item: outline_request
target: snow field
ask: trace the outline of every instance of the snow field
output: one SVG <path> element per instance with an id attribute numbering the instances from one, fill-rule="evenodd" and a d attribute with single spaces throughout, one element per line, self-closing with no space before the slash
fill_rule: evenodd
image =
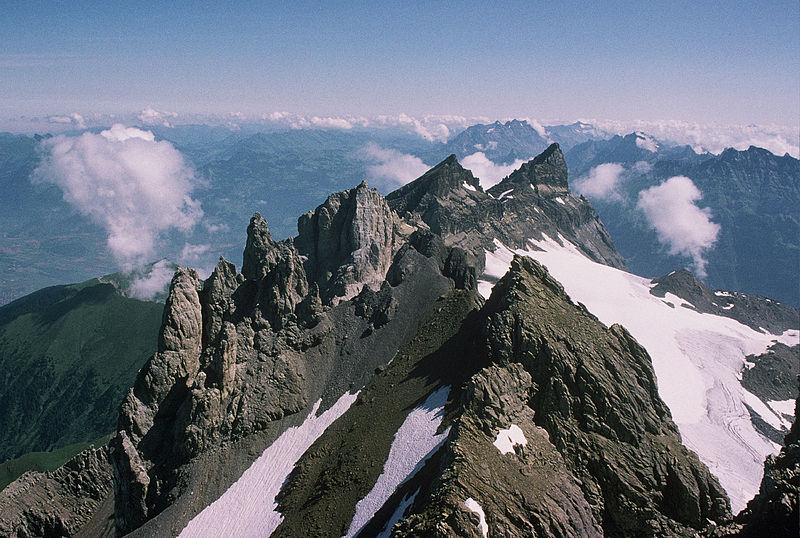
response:
<path id="1" fill-rule="evenodd" d="M 269 536 L 279 525 L 284 518 L 277 510 L 276 497 L 301 456 L 332 423 L 348 410 L 359 394 L 344 393 L 330 409 L 317 416 L 321 400 L 317 401 L 309 415 L 300 426 L 290 428 L 283 432 L 242 475 L 226 492 L 191 520 L 181 533 L 180 537 L 236 536 Z"/>

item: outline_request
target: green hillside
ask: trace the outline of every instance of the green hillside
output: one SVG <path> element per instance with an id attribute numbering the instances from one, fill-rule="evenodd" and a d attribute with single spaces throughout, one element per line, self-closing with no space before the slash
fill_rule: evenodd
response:
<path id="1" fill-rule="evenodd" d="M 111 284 L 94 279 L 81 284 L 49 287 L 28 295 L 0 308 L 0 462 L 31 452 L 51 451 L 72 444 L 90 442 L 113 431 L 116 424 L 117 409 L 123 395 L 132 384 L 138 370 L 155 350 L 164 305 L 125 297 Z"/>

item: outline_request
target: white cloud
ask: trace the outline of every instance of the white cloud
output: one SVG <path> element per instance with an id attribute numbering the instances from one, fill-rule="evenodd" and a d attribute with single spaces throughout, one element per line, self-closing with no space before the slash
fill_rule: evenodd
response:
<path id="1" fill-rule="evenodd" d="M 309 121 L 312 125 L 316 127 L 332 129 L 341 129 L 348 130 L 354 128 L 351 122 L 344 118 L 334 117 L 322 117 L 312 116 Z"/>
<path id="2" fill-rule="evenodd" d="M 519 159 L 508 165 L 498 165 L 488 159 L 483 152 L 476 152 L 461 159 L 461 165 L 465 168 L 471 170 L 474 176 L 480 179 L 480 183 L 484 190 L 488 189 L 498 183 L 505 177 L 525 163 L 526 161 Z"/>
<path id="3" fill-rule="evenodd" d="M 61 188 L 65 200 L 106 230 L 108 246 L 117 261 L 127 267 L 145 262 L 155 254 L 156 241 L 161 233 L 172 228 L 187 232 L 199 221 L 203 214 L 199 202 L 189 197 L 196 182 L 193 172 L 176 149 L 167 141 L 156 141 L 151 132 L 116 124 L 110 129 L 97 134 L 87 133 L 72 137 L 61 135 L 42 141 L 43 146 L 46 151 L 41 164 L 34 175 L 35 180 L 53 183 Z"/>
<path id="4" fill-rule="evenodd" d="M 430 167 L 417 157 L 409 154 L 405 154 L 393 149 L 383 148 L 376 143 L 370 142 L 362 148 L 359 156 L 366 161 L 374 163 L 367 166 L 367 172 L 369 179 L 387 190 L 392 190 L 405 184 L 417 178 L 426 172 Z"/>
<path id="5" fill-rule="evenodd" d="M 166 127 L 170 127 L 172 126 L 168 118 L 177 118 L 177 113 L 171 112 L 164 112 L 158 111 L 150 107 L 143 109 L 138 115 L 137 118 L 143 125 L 160 125 Z"/>
<path id="6" fill-rule="evenodd" d="M 128 290 L 128 294 L 132 297 L 142 300 L 153 300 L 158 294 L 167 292 L 174 272 L 174 267 L 168 260 L 160 260 L 151 266 L 150 271 L 137 277 L 132 281 Z"/>
<path id="7" fill-rule="evenodd" d="M 622 197 L 617 188 L 622 181 L 625 170 L 623 166 L 617 163 L 605 163 L 595 167 L 590 170 L 588 175 L 577 179 L 574 185 L 576 192 L 592 198 L 596 198 L 608 200 L 622 200 Z"/>
<path id="8" fill-rule="evenodd" d="M 207 253 L 211 249 L 211 245 L 207 244 L 192 244 L 186 243 L 182 249 L 180 256 L 181 261 L 185 263 L 190 263 L 195 262 L 201 258 L 203 254 Z"/>
<path id="9" fill-rule="evenodd" d="M 80 114 L 76 113 L 72 113 L 68 115 L 60 115 L 48 116 L 46 120 L 50 123 L 63 124 L 68 124 L 78 129 L 86 129 L 86 123 L 84 119 Z"/>
<path id="10" fill-rule="evenodd" d="M 612 134 L 624 135 L 636 131 L 643 131 L 663 141 L 683 145 L 689 145 L 699 152 L 719 153 L 729 146 L 739 150 L 745 150 L 751 145 L 764 148 L 779 156 L 788 153 L 796 158 L 800 157 L 800 134 L 795 126 L 767 125 L 738 125 L 704 124 L 676 120 L 630 121 L 599 120 L 595 119 L 586 121 Z"/>
<path id="11" fill-rule="evenodd" d="M 693 259 L 695 273 L 701 278 L 706 276 L 704 251 L 712 247 L 716 240 L 721 226 L 711 221 L 710 208 L 698 208 L 694 203 L 702 198 L 702 194 L 689 177 L 676 176 L 639 193 L 637 208 L 643 211 L 650 225 L 654 228 L 661 243 L 668 246 L 670 254 L 689 256 Z"/>

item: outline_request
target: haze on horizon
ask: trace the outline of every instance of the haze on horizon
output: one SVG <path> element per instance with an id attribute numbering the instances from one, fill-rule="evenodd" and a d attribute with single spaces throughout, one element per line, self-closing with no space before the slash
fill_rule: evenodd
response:
<path id="1" fill-rule="evenodd" d="M 488 7 L 477 2 L 452 3 L 392 2 L 378 7 L 349 2 L 320 6 L 305 1 L 288 7 L 270 2 L 236 2 L 195 8 L 182 0 L 165 5 L 113 2 L 96 5 L 30 1 L 6 6 L 0 24 L 0 118 L 37 115 L 129 113 L 153 108 L 184 114 L 261 114 L 276 111 L 320 115 L 441 114 L 491 118 L 530 117 L 549 119 L 605 118 L 623 121 L 667 119 L 709 123 L 779 125 L 796 128 L 800 121 L 800 5 L 791 0 L 725 6 L 720 3 L 673 2 L 668 5 L 620 1 L 592 5 L 513 2 L 503 7 Z"/>

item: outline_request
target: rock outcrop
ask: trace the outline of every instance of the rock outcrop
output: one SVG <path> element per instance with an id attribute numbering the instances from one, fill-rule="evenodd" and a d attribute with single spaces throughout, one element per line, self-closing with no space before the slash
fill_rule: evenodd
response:
<path id="1" fill-rule="evenodd" d="M 496 240 L 514 248 L 528 248 L 528 239 L 541 239 L 543 233 L 552 238 L 563 236 L 572 242 L 592 259 L 614 267 L 624 268 L 624 261 L 615 251 L 611 239 L 589 203 L 585 199 L 573 196 L 567 189 L 567 170 L 563 155 L 557 144 L 553 144 L 539 156 L 525 164 L 498 184 L 484 192 L 470 171 L 466 170 L 451 156 L 424 175 L 387 196 L 388 203 L 405 221 L 415 226 L 427 228 L 441 236 L 445 244 L 462 248 L 470 254 L 470 262 L 482 272 L 485 250 L 494 251 Z"/>
<path id="2" fill-rule="evenodd" d="M 113 532 L 113 522 L 111 518 L 113 501 L 112 471 L 107 447 L 96 448 L 90 447 L 77 455 L 55 471 L 46 473 L 28 472 L 0 492 L 0 535 L 9 537 L 62 536 L 97 536 L 103 533 Z"/>

